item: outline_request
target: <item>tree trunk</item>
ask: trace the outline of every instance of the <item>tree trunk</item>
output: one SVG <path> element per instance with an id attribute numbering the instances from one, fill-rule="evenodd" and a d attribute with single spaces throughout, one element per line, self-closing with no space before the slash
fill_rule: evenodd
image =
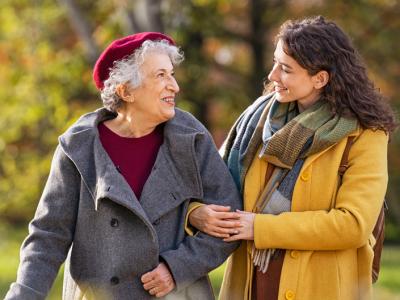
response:
<path id="1" fill-rule="evenodd" d="M 89 62 L 93 63 L 97 60 L 99 53 L 99 49 L 95 41 L 92 36 L 92 29 L 89 23 L 80 9 L 76 3 L 72 0 L 57 0 L 63 5 L 64 5 L 67 10 L 68 17 L 70 21 L 71 25 L 75 30 L 77 34 L 84 44 L 86 49 L 86 56 Z"/>

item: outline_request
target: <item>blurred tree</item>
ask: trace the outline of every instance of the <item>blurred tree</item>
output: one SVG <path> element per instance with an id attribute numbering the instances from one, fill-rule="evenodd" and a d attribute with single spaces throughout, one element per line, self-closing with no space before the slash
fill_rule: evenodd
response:
<path id="1" fill-rule="evenodd" d="M 272 63 L 273 37 L 280 24 L 288 18 L 298 18 L 313 14 L 322 14 L 337 21 L 354 39 L 354 43 L 367 61 L 372 78 L 397 108 L 400 104 L 398 79 L 400 74 L 399 55 L 400 3 L 392 0 L 327 1 L 323 0 L 190 0 L 136 0 L 93 1 L 85 0 L 3 0 L 0 12 L 0 100 L 3 105 L 3 112 L 0 121 L 0 190 L 2 197 L 0 204 L 0 220 L 16 223 L 24 223 L 31 218 L 47 176 L 50 160 L 59 135 L 80 115 L 101 105 L 99 95 L 92 82 L 91 71 L 98 54 L 112 40 L 121 36 L 141 31 L 162 31 L 173 36 L 185 52 L 186 60 L 176 73 L 181 89 L 178 105 L 196 115 L 213 132 L 217 145 L 221 142 L 227 130 L 242 110 L 262 92 L 263 82 Z M 389 237 L 399 239 L 400 201 L 400 159 L 397 154 L 400 149 L 400 137 L 395 135 L 390 146 L 390 181 L 388 196 L 391 209 L 388 229 Z"/>

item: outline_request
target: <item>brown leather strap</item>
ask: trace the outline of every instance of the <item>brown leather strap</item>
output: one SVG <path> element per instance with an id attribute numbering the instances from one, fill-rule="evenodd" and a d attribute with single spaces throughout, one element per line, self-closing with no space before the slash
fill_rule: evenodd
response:
<path id="1" fill-rule="evenodd" d="M 266 171 L 265 180 L 265 186 L 266 184 L 269 180 L 270 179 L 275 168 L 273 164 L 269 163 L 268 163 Z"/>
<path id="2" fill-rule="evenodd" d="M 384 201 L 383 207 L 382 207 L 377 221 L 373 230 L 373 235 L 375 238 L 376 242 L 373 248 L 374 254 L 372 269 L 372 283 L 376 282 L 378 278 L 380 269 L 380 264 L 381 254 L 383 246 L 384 237 L 385 221 L 385 210 L 387 207 L 386 201 Z M 343 153 L 338 172 L 341 179 L 348 167 L 348 158 L 349 152 L 354 140 L 354 137 L 348 137 L 345 149 Z"/>
<path id="3" fill-rule="evenodd" d="M 340 177 L 344 177 L 343 176 L 348 167 L 348 158 L 350 149 L 353 143 L 355 137 L 353 136 L 351 136 L 347 138 L 347 141 L 346 146 L 344 150 L 340 164 L 338 171 Z"/>
<path id="4" fill-rule="evenodd" d="M 375 237 L 376 241 L 376 242 L 373 248 L 374 252 L 373 264 L 372 271 L 372 281 L 374 284 L 377 280 L 379 275 L 380 267 L 380 263 L 382 250 L 385 236 L 385 210 L 386 200 L 385 200 L 380 212 L 377 222 L 373 230 L 373 236 Z"/>

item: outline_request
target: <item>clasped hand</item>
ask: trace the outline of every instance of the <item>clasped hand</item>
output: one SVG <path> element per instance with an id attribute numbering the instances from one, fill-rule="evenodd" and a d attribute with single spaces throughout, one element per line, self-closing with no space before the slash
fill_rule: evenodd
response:
<path id="1" fill-rule="evenodd" d="M 235 212 L 231 212 L 229 206 L 223 206 L 211 204 L 209 205 L 204 205 L 197 208 L 192 211 L 189 216 L 189 220 L 190 224 L 199 230 L 212 236 L 222 238 L 226 242 L 238 240 L 254 240 L 254 221 L 255 215 L 254 213 L 237 210 Z"/>
<path id="2" fill-rule="evenodd" d="M 163 297 L 173 290 L 175 286 L 174 280 L 168 268 L 164 263 L 160 263 L 155 269 L 149 272 L 144 274 L 141 278 L 142 283 L 145 290 L 149 292 L 149 294 L 154 296 L 158 298 Z"/>

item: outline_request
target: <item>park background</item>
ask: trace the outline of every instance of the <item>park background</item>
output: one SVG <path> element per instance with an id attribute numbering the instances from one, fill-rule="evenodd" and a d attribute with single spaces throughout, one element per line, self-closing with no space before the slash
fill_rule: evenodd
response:
<path id="1" fill-rule="evenodd" d="M 229 128 L 242 110 L 261 94 L 264 80 L 272 64 L 273 38 L 283 21 L 319 14 L 336 21 L 350 36 L 367 63 L 369 75 L 398 112 L 400 105 L 400 2 L 395 0 L 285 0 L 136 0 L 2 0 L 0 10 L 0 102 L 1 106 L 0 135 L 0 297 L 4 296 L 10 283 L 15 280 L 19 247 L 27 232 L 27 224 L 32 217 L 46 179 L 58 136 L 82 114 L 101 106 L 99 95 L 92 81 L 92 68 L 100 52 L 114 39 L 141 31 L 160 31 L 171 35 L 184 50 L 186 59 L 176 71 L 176 76 L 181 89 L 177 102 L 178 106 L 193 113 L 212 133 L 217 145 L 221 144 Z M 400 136 L 398 132 L 392 136 L 389 148 L 389 170 L 390 180 L 387 193 L 389 209 L 386 219 L 386 238 L 380 279 L 376 285 L 376 299 L 400 299 Z M 210 274 L 217 294 L 224 266 Z M 62 282 L 59 275 L 49 299 L 60 299 Z"/>

